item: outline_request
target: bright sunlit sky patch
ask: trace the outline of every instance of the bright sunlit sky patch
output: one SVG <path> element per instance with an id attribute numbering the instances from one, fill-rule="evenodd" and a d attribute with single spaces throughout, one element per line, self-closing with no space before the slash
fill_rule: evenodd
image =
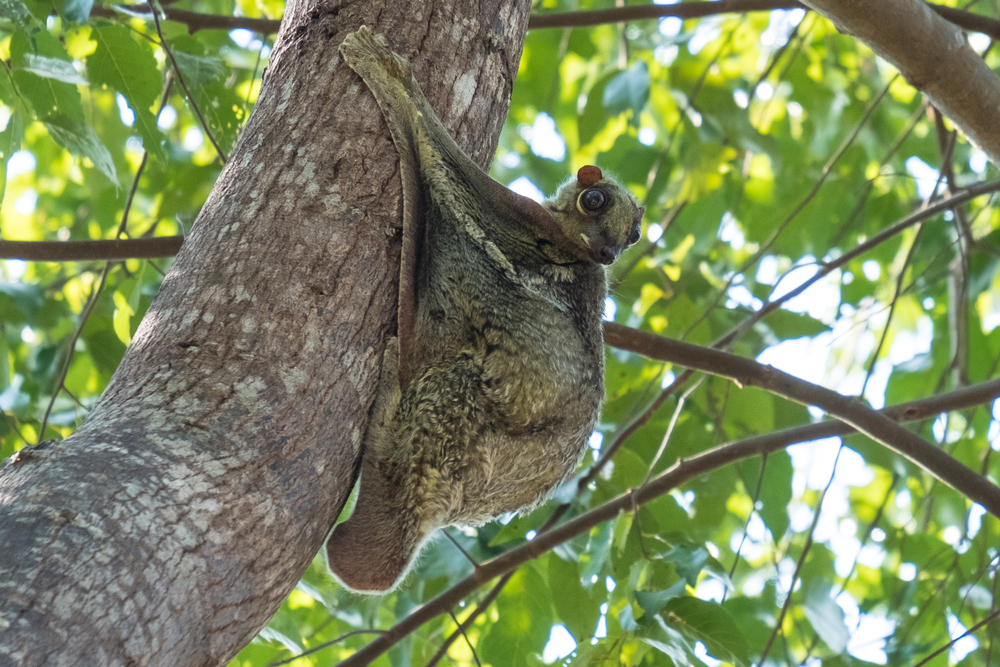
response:
<path id="1" fill-rule="evenodd" d="M 938 170 L 931 167 L 919 158 L 915 156 L 911 156 L 905 160 L 905 167 L 907 171 L 914 179 L 916 184 L 918 196 L 922 199 L 928 199 L 933 193 L 937 185 L 939 174 Z"/>
<path id="2" fill-rule="evenodd" d="M 135 121 L 135 115 L 122 94 L 118 93 L 116 96 L 116 103 L 118 107 L 121 120 L 124 125 L 131 127 Z"/>
<path id="3" fill-rule="evenodd" d="M 36 164 L 35 156 L 29 151 L 25 150 L 19 150 L 12 155 L 7 166 L 7 177 L 10 179 L 21 174 L 34 171 Z"/>
<path id="4" fill-rule="evenodd" d="M 576 649 L 577 644 L 573 637 L 563 624 L 557 624 L 552 626 L 549 639 L 543 651 L 543 660 L 547 665 L 568 656 Z"/>
<path id="5" fill-rule="evenodd" d="M 565 158 L 566 150 L 565 142 L 556 129 L 555 123 L 551 116 L 543 112 L 537 115 L 534 122 L 531 126 L 524 125 L 519 128 L 519 132 L 528 144 L 532 152 L 539 157 L 561 162 Z"/>
<path id="6" fill-rule="evenodd" d="M 157 119 L 157 126 L 162 130 L 170 129 L 175 123 L 178 116 L 174 107 L 167 105 L 161 111 Z"/>
<path id="7" fill-rule="evenodd" d="M 252 51 L 261 51 L 262 57 L 267 58 L 270 53 L 270 47 L 264 44 L 253 31 L 242 29 L 234 29 L 229 32 L 230 39 L 236 44 L 242 48 Z"/>
<path id="8" fill-rule="evenodd" d="M 524 176 L 520 176 L 508 185 L 511 190 L 515 192 L 531 199 L 537 202 L 541 202 L 545 196 L 531 180 Z"/>

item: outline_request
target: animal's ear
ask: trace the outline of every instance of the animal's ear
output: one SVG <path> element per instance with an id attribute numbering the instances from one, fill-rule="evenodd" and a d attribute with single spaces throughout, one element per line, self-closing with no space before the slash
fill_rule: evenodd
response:
<path id="1" fill-rule="evenodd" d="M 589 187 L 603 178 L 602 171 L 597 167 L 590 164 L 579 169 L 577 174 L 578 180 L 578 187 L 583 188 Z"/>

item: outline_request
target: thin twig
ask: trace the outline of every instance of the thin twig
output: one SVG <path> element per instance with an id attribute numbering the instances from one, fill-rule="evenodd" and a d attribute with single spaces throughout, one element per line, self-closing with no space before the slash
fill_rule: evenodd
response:
<path id="1" fill-rule="evenodd" d="M 187 27 L 189 32 L 211 29 L 227 30 L 244 29 L 267 35 L 277 33 L 280 27 L 280 19 L 253 18 L 242 16 L 221 15 L 204 13 L 166 7 L 163 13 L 166 20 L 183 24 Z M 95 4 L 91 10 L 91 15 L 111 19 L 120 18 L 123 12 L 142 18 L 154 12 L 147 3 L 128 5 L 120 5 L 120 10 Z M 168 4 L 162 0 L 161 5 Z"/>
<path id="2" fill-rule="evenodd" d="M 329 647 L 347 639 L 353 636 L 368 634 L 382 635 L 386 631 L 378 630 L 357 630 L 349 632 L 334 639 L 308 649 L 299 654 L 284 660 L 269 663 L 267 667 L 278 667 L 285 665 Z"/>
<path id="3" fill-rule="evenodd" d="M 767 466 L 768 454 L 763 454 L 759 473 L 750 511 L 745 522 L 740 542 L 734 553 L 734 561 L 727 575 L 731 581 L 734 578 L 735 572 L 741 559 L 741 554 L 742 548 L 748 536 L 750 522 L 752 518 L 757 511 L 757 503 L 759 499 Z M 729 592 L 728 587 L 724 589 L 722 602 L 724 602 Z M 777 539 L 772 535 L 773 539 Z"/>
<path id="4" fill-rule="evenodd" d="M 80 315 L 79 320 L 67 347 L 65 355 L 58 374 L 58 382 L 53 385 L 54 387 L 40 426 L 36 444 L 41 443 L 45 438 L 44 433 L 55 402 L 59 394 L 68 372 L 69 366 L 74 354 L 75 346 L 90 315 L 99 297 L 111 268 L 112 262 L 107 262 L 104 267 L 96 286 L 92 291 L 87 303 Z"/>
<path id="5" fill-rule="evenodd" d="M 875 109 L 888 92 L 891 85 L 899 75 L 896 74 L 867 106 L 864 113 L 850 134 L 845 137 L 821 170 L 820 176 L 811 189 L 784 219 L 769 235 L 759 247 L 726 282 L 713 301 L 699 318 L 686 329 L 685 336 L 701 324 L 726 295 L 736 276 L 742 275 L 765 255 L 778 238 L 816 196 L 831 173 L 833 168 L 864 128 Z"/>
<path id="6" fill-rule="evenodd" d="M 457 540 L 448 530 L 444 530 L 443 533 L 456 548 L 473 566 L 475 568 L 479 567 L 479 564 Z"/>
<path id="7" fill-rule="evenodd" d="M 515 570 L 511 571 L 503 575 L 490 591 L 483 598 L 465 620 L 460 624 L 458 629 L 449 636 L 424 667 L 434 667 L 445 655 L 458 636 L 464 636 L 466 631 L 480 614 L 488 608 L 513 576 Z M 341 663 L 341 667 L 349 667 L 346 662 Z M 376 653 L 372 658 L 376 657 L 381 653 Z M 405 634 L 398 638 L 402 639 Z"/>
<path id="8" fill-rule="evenodd" d="M 707 376 L 703 375 L 689 387 L 684 392 L 679 398 L 676 405 L 672 416 L 658 449 L 648 467 L 644 478 L 642 484 L 647 484 L 657 463 L 665 452 L 668 443 L 679 419 L 686 401 L 690 396 L 704 381 Z"/>
<path id="9" fill-rule="evenodd" d="M 1000 489 L 987 479 L 890 419 L 853 399 L 752 360 L 613 324 L 604 323 L 605 337 L 617 347 L 627 349 L 661 361 L 669 361 L 731 379 L 741 386 L 757 386 L 801 404 L 815 406 L 832 416 L 853 426 L 876 441 L 913 461 L 942 481 L 982 505 L 994 516 L 1000 517 Z"/>
<path id="10" fill-rule="evenodd" d="M 804 5 L 793 0 L 716 0 L 704 2 L 682 2 L 672 5 L 631 5 L 619 8 L 585 11 L 573 11 L 532 15 L 529 20 L 528 29 L 570 28 L 673 17 L 691 19 L 729 13 L 742 13 L 780 9 L 807 9 Z M 191 31 L 210 29 L 232 30 L 241 28 L 266 35 L 277 33 L 280 27 L 280 20 L 211 14 L 171 8 L 163 13 L 167 20 L 183 24 Z M 982 33 L 1000 40 L 1000 21 L 987 16 L 932 3 L 926 4 L 946 20 L 966 30 Z M 107 18 L 117 18 L 120 14 L 112 8 L 95 5 L 91 10 L 91 15 Z M 151 13 L 148 3 L 121 6 L 125 11 L 135 14 Z"/>
<path id="11" fill-rule="evenodd" d="M 982 195 L 1000 191 L 1000 179 L 978 183 L 960 191 L 956 194 L 941 198 L 935 203 L 900 220 L 833 260 L 820 263 L 820 268 L 814 276 L 775 300 L 769 301 L 750 317 L 736 325 L 714 343 L 714 347 L 724 347 L 739 337 L 744 331 L 789 300 L 800 294 L 825 276 L 878 246 L 906 229 Z"/>
<path id="12" fill-rule="evenodd" d="M 597 10 L 570 11 L 547 14 L 533 14 L 529 20 L 528 29 L 582 27 L 630 21 L 649 20 L 670 17 L 690 19 L 728 13 L 743 13 L 781 9 L 810 9 L 804 5 L 793 0 L 711 0 L 700 2 L 681 2 L 670 5 L 635 5 Z M 928 2 L 927 6 L 944 19 L 963 29 L 984 34 L 1000 40 L 1000 20 L 982 15 Z"/>
<path id="13" fill-rule="evenodd" d="M 871 362 L 867 370 L 859 395 L 863 396 L 875 369 L 875 365 L 881 353 L 887 338 L 899 298 L 904 294 L 903 282 L 907 270 L 912 262 L 919 244 L 924 223 L 917 224 L 915 235 L 902 265 L 899 270 L 893 295 L 884 327 L 877 346 L 871 357 Z M 924 202 L 923 209 L 933 197 L 944 180 L 946 171 L 943 166 L 939 173 L 933 189 Z M 953 140 L 947 148 L 943 157 L 943 163 L 947 164 L 950 160 L 954 146 Z M 956 207 L 953 211 L 962 209 Z"/>
<path id="14" fill-rule="evenodd" d="M 253 71 L 251 75 L 250 83 L 247 89 L 247 93 L 243 103 L 242 112 L 244 116 L 244 127 L 249 115 L 247 111 L 249 103 L 249 98 L 252 92 L 254 82 L 256 81 L 257 75 L 263 56 L 263 50 L 268 47 L 267 43 L 261 38 L 261 45 L 258 51 Z M 263 85 L 263 77 L 261 83 Z"/>
<path id="15" fill-rule="evenodd" d="M 482 667 L 482 664 L 474 647 L 461 623 L 460 623 L 452 610 L 449 610 L 449 614 L 458 627 L 458 630 L 465 639 L 467 644 L 472 652 L 474 658 L 478 666 Z"/>
<path id="16" fill-rule="evenodd" d="M 971 635 L 976 631 L 994 620 L 1000 615 L 1000 608 L 994 610 L 980 622 L 972 626 L 961 635 L 952 639 L 943 646 L 929 655 L 924 659 L 914 665 L 913 667 L 922 667 L 938 656 L 952 647 L 960 640 Z"/>
<path id="17" fill-rule="evenodd" d="M 185 81 L 175 57 L 166 40 L 162 32 L 159 15 L 162 8 L 153 7 L 152 15 L 161 46 L 170 59 L 175 73 L 206 135 L 215 149 L 223 165 L 227 162 L 227 158 L 215 139 L 206 121 L 201 112 L 195 99 Z"/>
<path id="18" fill-rule="evenodd" d="M 14 416 L 7 412 L 0 409 L 0 412 L 4 417 L 9 427 L 16 433 L 19 438 L 27 447 L 33 444 L 29 442 L 18 427 L 17 421 Z"/>
<path id="19" fill-rule="evenodd" d="M 814 542 L 814 533 L 819 521 L 824 500 L 835 479 L 836 469 L 840 454 L 844 447 L 842 442 L 838 449 L 830 475 L 829 479 L 821 494 L 814 513 L 813 519 L 808 531 L 805 544 L 796 562 L 796 566 L 786 595 L 777 619 L 761 654 L 758 664 L 764 665 L 773 643 L 781 629 L 785 618 L 792 602 L 796 582 L 798 581 L 807 556 Z"/>

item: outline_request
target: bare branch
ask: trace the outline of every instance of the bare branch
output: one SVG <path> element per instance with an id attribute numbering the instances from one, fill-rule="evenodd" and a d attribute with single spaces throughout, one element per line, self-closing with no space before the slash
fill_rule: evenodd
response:
<path id="1" fill-rule="evenodd" d="M 70 261 L 143 259 L 169 257 L 176 255 L 185 239 L 182 235 L 146 238 L 76 241 L 16 241 L 0 240 L 0 259 L 20 259 L 30 261 L 64 262 Z"/>
<path id="2" fill-rule="evenodd" d="M 741 13 L 779 9 L 803 8 L 802 4 L 795 0 L 709 0 L 707 1 L 685 2 L 669 5 L 637 5 L 595 10 L 575 11 L 546 14 L 533 14 L 529 21 L 529 29 L 581 27 L 612 23 L 673 17 L 685 19 L 699 18 L 726 13 Z"/>
<path id="3" fill-rule="evenodd" d="M 167 20 L 187 25 L 189 32 L 193 32 L 206 29 L 214 29 L 229 30 L 243 28 L 264 35 L 275 34 L 280 26 L 280 19 L 266 19 L 235 16 L 208 14 L 179 9 L 164 5 L 163 12 Z M 91 11 L 91 15 L 106 18 L 119 18 L 121 13 L 111 8 L 95 5 Z M 132 5 L 126 5 L 122 7 L 131 13 L 150 14 L 147 20 L 152 21 L 152 10 L 147 3 Z"/>
<path id="4" fill-rule="evenodd" d="M 645 5 L 618 7 L 599 10 L 573 11 L 532 15 L 529 24 L 529 29 L 582 27 L 602 24 L 673 17 L 688 19 L 728 13 L 742 13 L 780 9 L 809 8 L 795 0 L 710 0 L 695 2 L 682 2 L 670 5 Z M 947 6 L 927 2 L 928 7 L 948 21 L 965 30 L 982 33 L 1000 40 L 1000 20 Z"/>

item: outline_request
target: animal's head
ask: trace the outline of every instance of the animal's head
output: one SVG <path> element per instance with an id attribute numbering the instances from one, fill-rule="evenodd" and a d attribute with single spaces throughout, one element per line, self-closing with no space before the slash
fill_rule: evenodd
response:
<path id="1" fill-rule="evenodd" d="M 589 165 L 580 169 L 575 177 L 563 184 L 554 197 L 542 204 L 552 215 L 577 256 L 606 265 L 612 264 L 623 251 L 640 239 L 640 225 L 644 210 L 633 195 L 621 184 L 613 178 L 605 178 L 598 167 Z"/>

